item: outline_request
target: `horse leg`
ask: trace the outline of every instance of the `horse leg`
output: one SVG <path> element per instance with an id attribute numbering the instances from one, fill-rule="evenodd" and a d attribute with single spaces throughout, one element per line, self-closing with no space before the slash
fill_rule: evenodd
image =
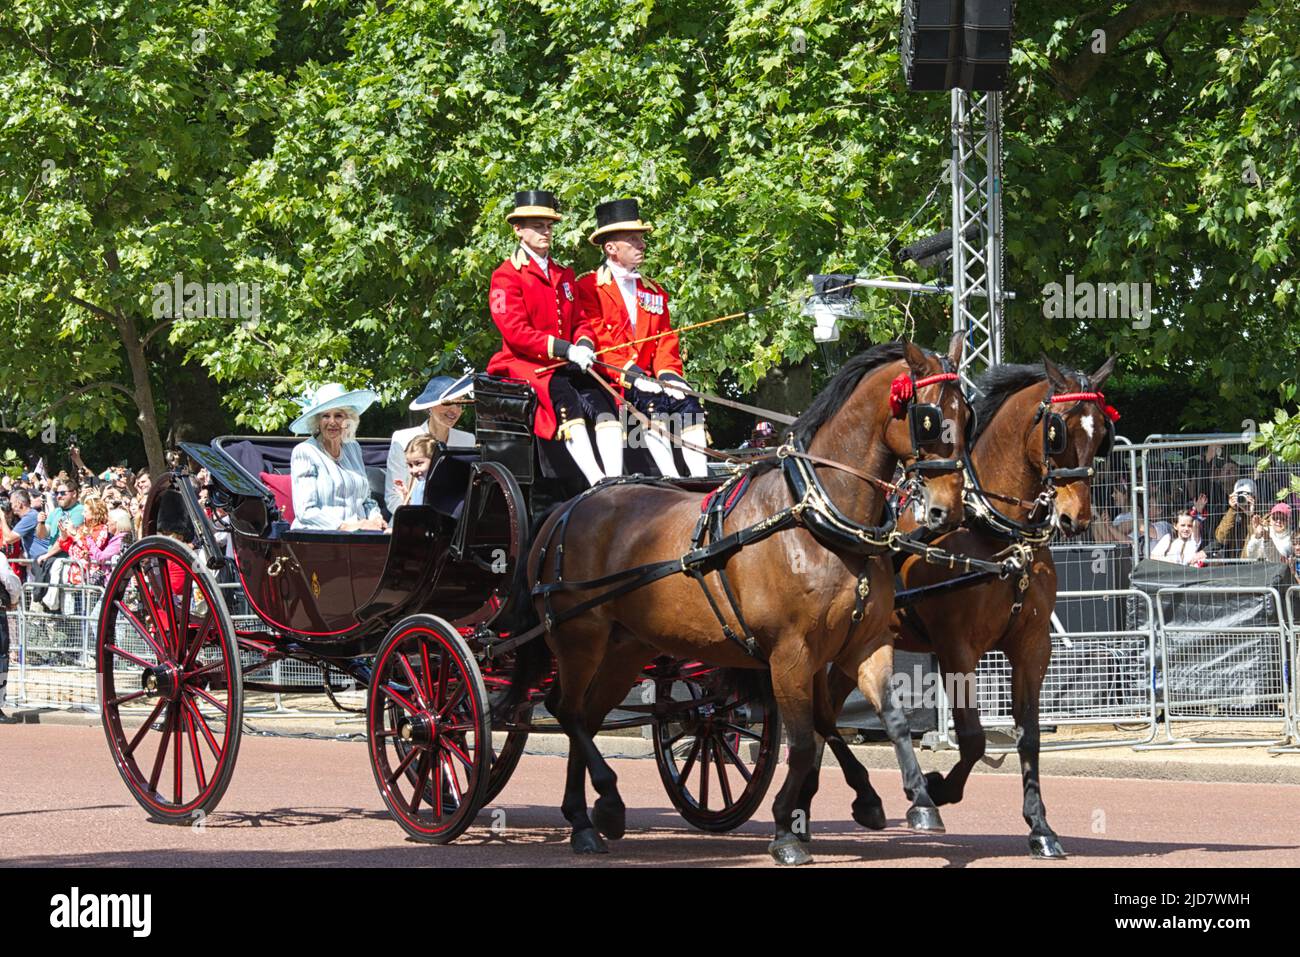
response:
<path id="1" fill-rule="evenodd" d="M 608 636 L 570 626 L 569 630 L 558 629 L 546 638 L 556 654 L 558 672 L 557 686 L 547 698 L 547 707 L 556 718 L 569 740 L 569 753 L 564 794 L 561 810 L 571 827 L 570 847 L 577 854 L 608 853 L 608 848 L 587 815 L 585 787 L 586 772 L 593 754 L 600 757 L 585 722 L 585 703 L 592 680 L 599 670 L 606 651 Z"/>
<path id="2" fill-rule="evenodd" d="M 911 741 L 911 732 L 901 705 L 890 686 L 893 670 L 893 645 L 887 633 L 878 639 L 876 646 L 858 666 L 858 688 L 876 710 L 884 728 L 894 747 L 898 763 L 903 776 L 904 793 L 912 803 L 906 815 L 907 823 L 914 831 L 944 832 L 944 826 L 938 811 L 928 792 L 926 779 L 922 772 Z"/>
<path id="3" fill-rule="evenodd" d="M 1008 644 L 1006 651 L 1012 667 L 1012 710 L 1020 735 L 1017 748 L 1022 768 L 1023 800 L 1023 816 L 1030 829 L 1029 846 L 1031 856 L 1039 858 L 1064 858 L 1066 854 L 1056 834 L 1047 823 L 1039 776 L 1040 734 L 1039 719 L 1039 702 L 1041 685 L 1047 670 L 1051 652 L 1050 636 L 1044 629 L 1031 635 L 1022 635 L 1020 641 Z"/>
<path id="4" fill-rule="evenodd" d="M 851 807 L 853 819 L 863 827 L 874 830 L 884 829 L 887 823 L 882 800 L 870 783 L 867 769 L 862 765 L 839 733 L 836 720 L 853 686 L 853 679 L 834 665 L 824 673 L 815 688 L 818 696 L 815 706 L 816 731 L 830 748 L 840 766 L 846 782 L 854 791 L 856 796 Z"/>
<path id="5" fill-rule="evenodd" d="M 929 772 L 926 776 L 927 786 L 937 806 L 959 803 L 962 799 L 965 785 L 974 766 L 986 753 L 986 740 L 977 705 L 976 666 L 977 658 L 963 650 L 957 653 L 955 660 L 948 654 L 940 654 L 941 677 L 947 682 L 951 679 L 950 687 L 954 693 L 949 696 L 959 749 L 960 759 L 946 775 L 939 772 Z"/>
<path id="6" fill-rule="evenodd" d="M 591 684 L 586 711 L 586 733 L 593 741 L 609 712 L 622 703 L 647 663 L 655 654 L 654 650 L 636 640 L 623 629 L 616 627 L 614 636 L 599 669 Z M 596 747 L 593 755 L 585 760 L 593 785 L 599 796 L 593 805 L 591 817 L 598 833 L 611 840 L 623 838 L 625 831 L 625 806 L 617 789 L 617 775 Z"/>
<path id="7" fill-rule="evenodd" d="M 814 679 L 816 666 L 807 660 L 807 650 L 800 646 L 798 660 L 785 663 L 774 657 L 771 663 L 773 689 L 785 726 L 789 750 L 787 775 L 773 803 L 775 834 L 768 851 L 776 862 L 783 865 L 798 865 L 812 862 L 812 855 L 803 845 L 809 841 L 809 823 L 800 801 L 816 762 L 818 751 L 813 717 Z"/>

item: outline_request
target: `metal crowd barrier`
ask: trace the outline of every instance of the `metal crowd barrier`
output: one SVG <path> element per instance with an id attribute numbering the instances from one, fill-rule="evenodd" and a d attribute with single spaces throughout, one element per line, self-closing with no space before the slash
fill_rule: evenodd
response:
<path id="1" fill-rule="evenodd" d="M 1200 586 L 1159 589 L 1155 594 L 1160 636 L 1164 740 L 1143 745 L 1143 749 L 1285 745 L 1292 737 L 1294 715 L 1287 645 L 1294 645 L 1294 630 L 1289 637 L 1282 600 L 1276 588 L 1241 586 Z M 1245 595 L 1259 595 L 1265 624 L 1227 626 L 1199 626 L 1193 613 L 1203 603 L 1216 604 Z M 1175 735 L 1174 724 L 1191 723 L 1244 726 L 1217 737 Z M 1254 724 L 1268 727 L 1264 732 L 1245 734 Z M 1212 614 L 1221 618 L 1219 607 Z"/>
<path id="2" fill-rule="evenodd" d="M 1108 589 L 1095 591 L 1060 591 L 1058 601 L 1105 599 L 1139 610 L 1136 627 L 1121 629 L 1093 629 L 1052 633 L 1052 658 L 1040 692 L 1040 726 L 1114 725 L 1115 735 L 1042 742 L 1043 751 L 1132 746 L 1153 740 L 1157 731 L 1155 698 L 1150 675 L 1156 647 L 1155 618 L 1150 596 L 1134 589 Z M 1010 662 L 1001 651 L 988 652 L 981 660 L 976 671 L 976 691 L 981 723 L 985 729 L 1014 729 Z M 940 689 L 939 719 L 946 747 L 958 747 L 946 685 Z M 1016 746 L 988 744 L 986 751 L 992 754 L 1013 752 Z"/>
<path id="3" fill-rule="evenodd" d="M 1061 590 L 1058 594 L 1058 629 L 1052 637 L 1053 655 L 1040 695 L 1040 727 L 1113 726 L 1114 732 L 1044 741 L 1043 751 L 1102 747 L 1169 748 L 1273 745 L 1273 750 L 1300 753 L 1300 585 L 1287 588 L 1284 597 L 1274 588 L 1208 587 L 1163 589 L 1154 597 L 1134 589 Z M 25 584 L 19 609 L 8 613 L 11 641 L 10 699 L 20 705 L 97 711 L 96 628 L 103 589 L 95 586 L 60 586 L 59 614 L 32 609 L 34 592 L 51 586 Z M 974 687 L 983 725 L 990 730 L 1014 729 L 1009 662 L 1000 652 L 990 652 L 979 664 Z M 1267 614 L 1265 622 L 1229 628 L 1199 626 L 1179 611 L 1192 603 L 1255 595 Z M 301 687 L 306 694 L 321 689 L 322 676 L 318 667 L 290 659 L 271 663 L 248 678 Z M 244 600 L 237 583 L 223 586 L 237 631 L 268 631 Z M 957 747 L 947 690 L 941 681 L 936 688 L 940 746 Z M 278 693 L 249 711 L 266 715 L 343 717 L 335 710 L 305 711 L 288 708 Z M 349 693 L 350 679 L 334 672 L 330 685 L 349 705 L 364 706 L 364 696 Z M 1234 732 L 1214 738 L 1182 733 L 1193 723 L 1227 726 Z M 116 640 L 126 651 L 144 651 L 143 640 L 125 625 Z M 989 746 L 992 754 L 1012 752 L 1013 745 Z"/>
<path id="4" fill-rule="evenodd" d="M 1300 585 L 1292 585 L 1286 590 L 1283 608 L 1286 627 L 1290 640 L 1290 656 L 1287 660 L 1289 671 L 1288 676 L 1291 694 L 1288 721 L 1289 744 L 1270 747 L 1270 753 L 1300 753 Z"/>
<path id="5" fill-rule="evenodd" d="M 16 703 L 27 706 L 70 708 L 76 710 L 94 710 L 97 698 L 95 624 L 103 594 L 103 588 L 86 585 L 52 585 L 25 583 L 18 610 L 10 615 L 11 656 L 16 655 L 17 684 L 12 679 L 15 669 L 11 663 L 11 677 Z M 34 597 L 39 590 L 44 597 L 57 590 L 59 604 L 52 613 Z"/>

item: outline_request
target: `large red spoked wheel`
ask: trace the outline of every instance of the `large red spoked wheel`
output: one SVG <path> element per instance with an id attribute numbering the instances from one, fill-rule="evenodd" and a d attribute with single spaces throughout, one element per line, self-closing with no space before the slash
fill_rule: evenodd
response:
<path id="1" fill-rule="evenodd" d="M 371 764 L 380 793 L 394 818 L 413 839 L 429 843 L 449 843 L 469 827 L 486 798 L 492 757 L 490 718 L 483 678 L 468 645 L 453 626 L 438 617 L 417 614 L 402 620 L 389 633 L 377 651 L 369 693 L 367 724 Z"/>
<path id="2" fill-rule="evenodd" d="M 656 715 L 654 737 L 656 763 L 669 798 L 690 825 L 708 832 L 728 832 L 749 820 L 763 800 L 776 769 L 781 732 L 779 713 L 766 673 L 755 673 L 738 682 L 736 671 L 698 668 L 656 680 Z"/>
<path id="3" fill-rule="evenodd" d="M 107 582 L 99 617 L 97 669 L 101 680 L 101 713 L 108 742 L 118 770 L 135 798 L 155 820 L 190 825 L 215 809 L 231 779 L 240 741 L 242 713 L 242 676 L 234 626 L 215 582 L 188 547 L 170 538 L 155 535 L 141 540 L 124 555 Z"/>

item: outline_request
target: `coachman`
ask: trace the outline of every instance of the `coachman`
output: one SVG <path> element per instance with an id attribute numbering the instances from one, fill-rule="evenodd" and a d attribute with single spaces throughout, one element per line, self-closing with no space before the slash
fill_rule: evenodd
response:
<path id="1" fill-rule="evenodd" d="M 540 439 L 560 439 L 590 485 L 622 472 L 622 436 L 611 398 L 586 374 L 595 361 L 595 336 L 578 309 L 575 272 L 549 258 L 554 224 L 562 218 L 554 194 L 541 190 L 528 190 L 515 193 L 515 208 L 506 216 L 520 242 L 514 253 L 492 272 L 489 295 L 489 311 L 502 337 L 502 347 L 488 362 L 487 373 L 528 380 L 539 396 L 533 427 Z M 593 423 L 604 467 L 596 460 L 587 423 Z M 566 358 L 569 364 L 552 369 L 544 368 Z"/>
<path id="2" fill-rule="evenodd" d="M 637 199 L 625 198 L 599 204 L 596 208 L 596 228 L 588 240 L 605 251 L 606 261 L 596 271 L 584 274 L 577 282 L 579 303 L 584 320 L 594 333 L 603 361 L 622 369 L 622 375 L 611 375 L 623 386 L 628 400 L 662 430 L 643 430 L 646 443 L 662 475 L 678 476 L 671 447 L 663 433 L 675 435 L 695 446 L 705 447 L 708 440 L 700 401 L 680 390 L 686 386 L 677 335 L 671 329 L 667 292 L 656 282 L 640 273 L 646 250 L 645 234 L 653 228 L 640 219 Z M 692 475 L 707 475 L 707 462 L 704 453 L 683 445 L 683 456 Z"/>

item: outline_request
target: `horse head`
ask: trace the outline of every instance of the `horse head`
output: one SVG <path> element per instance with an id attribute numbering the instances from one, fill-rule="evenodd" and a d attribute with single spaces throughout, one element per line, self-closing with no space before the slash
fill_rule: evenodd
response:
<path id="1" fill-rule="evenodd" d="M 891 388 L 889 416 L 885 424 L 885 444 L 903 465 L 906 484 L 914 498 L 917 521 L 934 531 L 946 531 L 956 526 L 963 518 L 963 462 L 966 456 L 967 426 L 971 413 L 957 376 L 963 354 L 965 338 L 963 332 L 953 335 L 947 356 L 929 352 L 906 340 L 903 344 L 907 372 L 895 379 Z"/>
<path id="2" fill-rule="evenodd" d="M 1091 520 L 1090 478 L 1094 459 L 1109 454 L 1114 435 L 1113 412 L 1100 395 L 1101 386 L 1113 371 L 1117 359 L 1110 357 L 1091 375 L 1064 372 L 1044 355 L 1042 360 L 1047 376 L 1045 392 L 1041 400 L 1041 427 L 1029 430 L 1024 450 L 1029 459 L 1056 487 L 1056 521 L 1063 535 L 1074 536 L 1086 530 Z"/>

